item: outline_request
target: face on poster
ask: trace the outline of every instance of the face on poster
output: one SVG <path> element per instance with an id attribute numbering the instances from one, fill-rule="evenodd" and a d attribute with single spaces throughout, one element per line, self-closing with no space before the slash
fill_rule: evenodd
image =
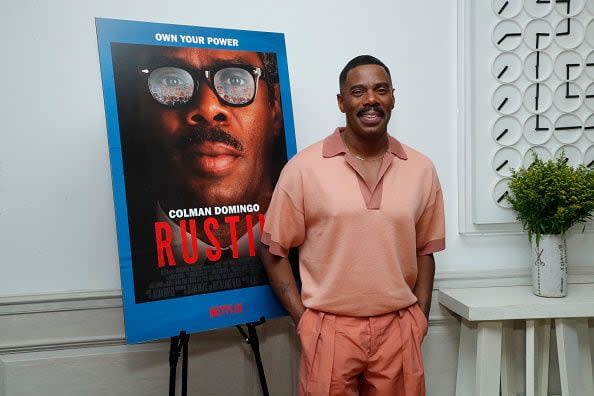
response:
<path id="1" fill-rule="evenodd" d="M 282 34 L 96 19 L 110 149 L 127 340 L 133 342 L 177 335 L 180 331 L 197 332 L 277 316 L 284 313 L 273 296 L 257 252 L 266 211 L 281 168 L 295 151 L 295 147 L 284 38 Z"/>

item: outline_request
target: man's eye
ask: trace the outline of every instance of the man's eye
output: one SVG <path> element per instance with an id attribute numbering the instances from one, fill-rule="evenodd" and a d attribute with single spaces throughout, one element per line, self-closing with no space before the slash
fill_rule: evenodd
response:
<path id="1" fill-rule="evenodd" d="M 166 89 L 169 90 L 192 89 L 193 85 L 193 80 L 190 74 L 186 71 L 182 69 L 173 67 L 165 67 L 156 69 L 151 74 L 149 77 L 149 84 L 152 90 Z"/>
<path id="2" fill-rule="evenodd" d="M 168 87 L 174 87 L 183 85 L 183 82 L 179 77 L 175 76 L 167 76 L 163 78 L 163 84 Z"/>
<path id="3" fill-rule="evenodd" d="M 364 91 L 360 89 L 355 89 L 357 90 L 353 90 L 352 93 L 355 96 L 359 96 L 363 95 Z"/>
<path id="4" fill-rule="evenodd" d="M 234 86 L 242 86 L 246 84 L 247 83 L 245 79 L 239 76 L 233 75 L 222 81 L 223 84 Z"/>
<path id="5" fill-rule="evenodd" d="M 388 89 L 386 88 L 380 88 L 376 91 L 380 94 L 384 94 L 388 92 Z"/>

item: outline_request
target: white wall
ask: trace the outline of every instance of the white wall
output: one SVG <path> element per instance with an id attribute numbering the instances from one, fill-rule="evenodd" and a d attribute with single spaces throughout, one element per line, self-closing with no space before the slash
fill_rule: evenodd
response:
<path id="1" fill-rule="evenodd" d="M 110 393 L 99 380 L 91 394 L 129 394 L 127 376 L 141 382 L 157 370 L 162 376 L 157 384 L 162 387 L 165 346 L 128 348 L 122 346 L 121 308 L 104 299 L 103 292 L 118 296 L 120 286 L 109 161 L 94 21 L 98 17 L 229 28 L 283 32 L 286 39 L 298 149 L 321 139 L 344 120 L 335 103 L 339 71 L 350 58 L 361 53 L 374 54 L 391 67 L 398 103 L 390 129 L 400 140 L 428 154 L 436 164 L 445 193 L 447 222 L 447 251 L 438 255 L 437 286 L 455 286 L 527 283 L 528 249 L 524 236 L 483 236 L 463 237 L 458 234 L 458 159 L 457 86 L 457 13 L 455 0 L 364 2 L 352 0 L 278 2 L 269 0 L 211 2 L 190 0 L 156 1 L 12 1 L 0 1 L 0 88 L 0 282 L 0 335 L 7 337 L 0 345 L 0 391 L 15 396 L 28 377 L 18 375 L 31 367 L 47 373 L 48 380 L 30 386 L 54 386 L 49 394 L 59 394 L 60 385 L 51 382 L 78 366 L 83 381 L 98 379 L 88 370 L 106 370 L 106 381 L 123 390 Z M 453 394 L 457 340 L 456 322 L 434 305 L 432 328 L 424 347 L 431 389 L 444 391 L 429 394 Z M 569 244 L 575 282 L 593 273 L 587 246 L 592 246 L 592 234 L 572 236 Z M 192 366 L 212 368 L 207 362 L 228 349 L 241 349 L 224 330 L 218 337 L 196 336 L 207 348 L 196 353 Z M 283 332 L 284 324 L 266 330 L 278 336 L 264 342 L 270 356 L 295 350 L 294 340 Z M 291 363 L 280 363 L 275 387 L 294 381 Z M 101 302 L 97 312 L 71 307 L 97 300 Z M 42 305 L 31 308 L 29 296 L 47 293 Z M 235 367 L 249 361 L 248 354 L 238 363 L 231 363 L 231 357 L 214 361 Z M 133 352 L 149 354 L 144 366 L 135 363 Z M 117 365 L 121 370 L 105 367 L 106 355 Z M 57 293 L 67 294 L 57 307 L 53 306 Z M 76 394 L 76 386 L 63 385 L 66 394 Z M 95 362 L 87 370 L 79 356 Z M 231 385 L 242 387 L 244 374 Z M 69 312 L 66 316 L 53 316 L 54 310 Z M 211 394 L 217 394 L 217 384 L 210 383 Z M 247 387 L 257 394 L 257 382 Z M 222 374 L 212 380 L 226 380 Z M 73 292 L 84 291 L 82 298 Z"/>
<path id="2" fill-rule="evenodd" d="M 3 2 L 0 24 L 0 40 L 4 55 L 0 67 L 0 85 L 6 94 L 0 96 L 2 127 L 0 138 L 0 242 L 4 265 L 0 266 L 0 295 L 94 289 L 119 289 L 119 276 L 109 162 L 94 21 L 94 17 L 102 17 L 205 26 L 285 32 L 286 38 L 298 148 L 302 148 L 320 139 L 344 122 L 335 100 L 339 71 L 350 58 L 361 53 L 375 54 L 392 68 L 397 91 L 398 106 L 392 124 L 392 132 L 404 141 L 426 152 L 435 160 L 446 192 L 450 251 L 439 258 L 441 269 L 474 266 L 475 262 L 460 259 L 456 220 L 456 1 L 408 2 L 379 2 L 368 8 L 358 1 L 317 1 L 283 2 L 264 0 L 249 2 L 230 0 L 226 4 L 183 0 L 169 2 L 157 1 L 47 2 L 27 1 Z"/>
<path id="3" fill-rule="evenodd" d="M 0 21 L 0 39 L 5 59 L 0 66 L 2 132 L 0 137 L 0 246 L 5 264 L 0 267 L 0 295 L 94 289 L 119 289 L 119 278 L 109 162 L 94 22 L 94 16 L 194 25 L 285 32 L 286 38 L 298 148 L 302 148 L 320 139 L 344 121 L 336 106 L 337 76 L 345 61 L 360 53 L 375 54 L 391 67 L 397 92 L 397 106 L 390 131 L 403 141 L 427 153 L 436 164 L 445 191 L 447 223 L 447 251 L 438 255 L 439 270 L 511 268 L 527 268 L 528 247 L 524 237 L 514 236 L 462 237 L 458 235 L 457 215 L 458 207 L 458 152 L 456 50 L 456 4 L 455 0 L 426 2 L 384 1 L 364 8 L 359 1 L 307 1 L 287 3 L 263 0 L 248 3 L 232 0 L 218 6 L 208 2 L 182 1 L 77 2 L 73 1 L 42 2 L 30 1 L 4 2 Z M 591 265 L 586 251 L 579 251 L 578 241 L 593 242 L 592 234 L 570 239 L 570 248 L 576 265 Z"/>

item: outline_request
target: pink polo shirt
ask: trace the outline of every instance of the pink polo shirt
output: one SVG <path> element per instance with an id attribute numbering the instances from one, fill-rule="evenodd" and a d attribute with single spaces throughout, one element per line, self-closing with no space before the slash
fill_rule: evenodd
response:
<path id="1" fill-rule="evenodd" d="M 417 256 L 430 254 L 445 249 L 445 233 L 443 199 L 440 185 L 434 166 L 427 157 L 389 136 L 389 150 L 384 156 L 377 184 L 370 189 L 363 179 L 357 165 L 357 161 L 347 150 L 340 136 L 341 127 L 327 138 L 301 151 L 286 164 L 277 183 L 267 214 L 262 239 L 272 254 L 286 257 L 290 247 L 299 247 L 300 272 L 302 283 L 302 300 L 306 307 L 334 314 L 352 316 L 373 316 L 395 311 L 415 303 L 417 299 L 412 292 L 417 276 Z"/>

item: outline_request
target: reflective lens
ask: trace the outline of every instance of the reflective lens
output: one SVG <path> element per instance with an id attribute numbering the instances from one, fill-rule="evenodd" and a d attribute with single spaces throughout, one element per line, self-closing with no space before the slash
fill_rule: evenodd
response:
<path id="1" fill-rule="evenodd" d="M 186 71 L 182 69 L 174 67 L 163 67 L 158 68 L 151 72 L 148 79 L 148 84 L 151 95 L 161 104 L 174 107 L 188 103 L 192 97 L 194 90 L 194 82 L 192 76 Z"/>
<path id="2" fill-rule="evenodd" d="M 227 67 L 216 72 L 213 78 L 214 87 L 218 95 L 225 101 L 234 105 L 242 105 L 251 102 L 255 96 L 256 84 L 254 77 L 250 71 L 236 67 Z"/>

